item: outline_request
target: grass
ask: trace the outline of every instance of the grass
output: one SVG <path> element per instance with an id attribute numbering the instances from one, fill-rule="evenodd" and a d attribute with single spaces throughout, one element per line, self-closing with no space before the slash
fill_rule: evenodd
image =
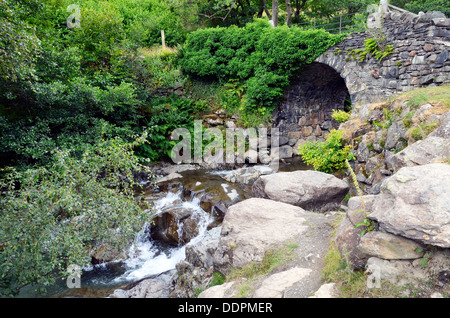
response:
<path id="1" fill-rule="evenodd" d="M 408 101 L 408 106 L 415 107 L 419 107 L 424 104 L 428 103 L 432 104 L 436 106 L 442 106 L 446 108 L 450 108 L 450 84 L 446 84 L 441 86 L 435 87 L 431 87 L 421 88 L 409 91 L 402 94 L 397 98 L 403 101 Z"/>
<path id="2" fill-rule="evenodd" d="M 293 244 L 289 244 L 284 247 L 277 249 L 272 249 L 267 252 L 264 256 L 262 262 L 252 262 L 243 266 L 242 268 L 232 270 L 232 271 L 227 277 L 227 281 L 242 279 L 252 280 L 265 275 L 269 273 L 278 266 L 283 264 L 290 259 L 293 252 L 299 245 Z"/>
<path id="3" fill-rule="evenodd" d="M 139 48 L 139 54 L 142 55 L 146 57 L 163 57 L 171 55 L 176 55 L 178 51 L 176 48 L 172 48 L 167 46 L 164 48 L 159 45 L 155 45 L 157 46 Z"/>
<path id="4" fill-rule="evenodd" d="M 435 121 L 431 122 L 418 124 L 415 124 L 409 128 L 405 135 L 407 139 L 412 139 L 415 141 L 422 140 L 424 139 L 433 131 L 439 126 L 439 123 Z"/>
<path id="5" fill-rule="evenodd" d="M 298 245 L 294 243 L 287 243 L 286 245 L 279 248 L 270 249 L 270 250 L 266 252 L 261 262 L 252 262 L 243 266 L 242 268 L 233 269 L 229 275 L 227 276 L 217 272 L 213 274 L 213 278 L 210 284 L 207 288 L 223 284 L 228 281 L 241 281 L 238 292 L 236 296 L 238 298 L 242 298 L 249 297 L 253 291 L 254 288 L 251 283 L 254 280 L 270 273 L 276 268 L 291 259 L 292 259 L 292 254 Z M 199 289 L 195 291 L 196 297 L 205 289 Z"/>

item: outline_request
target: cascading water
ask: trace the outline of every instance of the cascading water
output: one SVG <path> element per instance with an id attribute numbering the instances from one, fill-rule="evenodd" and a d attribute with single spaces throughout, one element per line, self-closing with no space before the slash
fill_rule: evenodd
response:
<path id="1" fill-rule="evenodd" d="M 176 264 L 185 258 L 185 249 L 186 245 L 175 247 L 161 248 L 160 244 L 148 238 L 148 231 L 150 225 L 146 224 L 143 229 L 136 237 L 136 242 L 130 249 L 130 257 L 124 261 L 125 273 L 113 281 L 119 283 L 134 281 L 170 270 L 175 268 Z M 175 193 L 169 192 L 165 197 L 158 200 L 154 203 L 154 208 L 157 214 L 162 212 L 168 207 L 172 208 L 178 206 L 186 210 L 192 211 L 191 218 L 195 220 L 198 228 L 198 235 L 192 239 L 188 244 L 193 244 L 201 240 L 207 231 L 207 227 L 213 220 L 212 216 L 200 207 L 200 200 L 194 197 L 191 201 L 182 201 L 182 191 Z M 178 234 L 181 238 L 183 229 L 181 222 L 178 222 Z"/>
<path id="2" fill-rule="evenodd" d="M 174 192 L 170 191 L 155 200 L 154 193 L 148 193 L 153 208 L 147 212 L 156 217 L 170 211 L 180 211 L 187 214 L 196 227 L 194 234 L 190 233 L 189 243 L 184 244 L 185 240 L 184 236 L 187 231 L 181 217 L 177 221 L 177 234 L 183 243 L 173 246 L 151 238 L 151 225 L 146 223 L 138 234 L 137 232 L 134 242 L 128 251 L 127 259 L 100 264 L 87 268 L 83 268 L 83 274 L 81 278 L 81 289 L 68 289 L 64 279 L 49 289 L 47 296 L 66 297 L 104 297 L 110 295 L 117 288 L 121 288 L 145 278 L 158 276 L 158 274 L 174 269 L 177 264 L 186 257 L 185 252 L 187 244 L 195 244 L 203 240 L 210 225 L 218 221 L 211 214 L 216 214 L 215 205 L 211 205 L 211 213 L 209 213 L 202 209 L 200 199 L 197 195 L 203 193 L 206 197 L 206 203 L 218 203 L 227 201 L 229 205 L 248 197 L 249 189 L 234 182 L 229 182 L 225 177 L 235 170 L 207 171 L 194 170 L 182 172 L 182 187 L 192 194 L 185 202 L 182 190 Z M 40 297 L 31 288 L 24 288 L 22 294 L 18 297 Z M 303 169 L 304 165 L 280 165 L 280 170 Z"/>

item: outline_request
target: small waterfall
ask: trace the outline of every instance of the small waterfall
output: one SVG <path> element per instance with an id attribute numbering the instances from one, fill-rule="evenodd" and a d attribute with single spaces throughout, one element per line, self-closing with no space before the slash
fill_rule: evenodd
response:
<path id="1" fill-rule="evenodd" d="M 161 243 L 153 241 L 149 236 L 150 224 L 146 224 L 141 231 L 136 236 L 135 243 L 130 247 L 129 258 L 124 261 L 125 273 L 114 280 L 114 283 L 121 283 L 134 281 L 167 271 L 175 268 L 176 264 L 185 258 L 185 249 L 186 245 L 182 245 L 175 247 L 164 247 Z M 176 193 L 168 192 L 166 196 L 154 202 L 154 214 L 163 213 L 165 209 L 177 206 L 182 207 L 183 209 L 192 211 L 191 218 L 196 222 L 198 230 L 198 235 L 192 239 L 188 244 L 193 244 L 201 240 L 207 231 L 208 225 L 213 221 L 213 217 L 200 207 L 200 200 L 195 197 L 190 201 L 182 201 L 182 190 Z M 178 234 L 180 238 L 183 233 L 182 222 L 178 222 Z"/>

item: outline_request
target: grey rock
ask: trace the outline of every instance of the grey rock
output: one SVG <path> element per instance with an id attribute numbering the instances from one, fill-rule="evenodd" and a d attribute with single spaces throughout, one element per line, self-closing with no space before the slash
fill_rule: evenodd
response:
<path id="1" fill-rule="evenodd" d="M 381 192 L 373 203 L 373 211 L 367 217 L 377 222 L 381 230 L 415 240 L 421 243 L 434 245 L 446 248 L 450 248 L 450 165 L 436 163 L 419 166 L 401 168 L 398 172 L 383 181 Z"/>
<path id="2" fill-rule="evenodd" d="M 387 134 L 385 145 L 385 148 L 391 150 L 389 149 L 395 148 L 396 145 L 400 138 L 405 138 L 405 135 L 407 130 L 404 126 L 402 122 L 394 122 L 389 128 Z"/>
<path id="3" fill-rule="evenodd" d="M 338 298 L 339 292 L 337 285 L 334 283 L 330 283 L 326 284 L 324 284 L 313 294 L 315 295 L 308 297 L 311 298 Z"/>
<path id="4" fill-rule="evenodd" d="M 419 165 L 423 165 L 444 160 L 450 157 L 450 144 L 447 138 L 438 137 L 430 135 L 430 136 L 423 140 L 418 141 L 399 152 L 386 157 L 385 161 L 387 168 L 395 172 L 396 171 L 403 167 L 410 167 Z M 449 133 L 444 127 L 443 129 L 436 133 L 436 135 Z"/>
<path id="5" fill-rule="evenodd" d="M 284 145 L 284 146 L 279 147 L 279 157 L 280 159 L 284 159 L 291 158 L 293 155 L 293 149 L 292 147 L 288 145 Z"/>
<path id="6" fill-rule="evenodd" d="M 448 59 L 449 55 L 449 51 L 447 50 L 446 50 L 442 52 L 437 56 L 435 63 L 435 65 L 439 65 L 444 63 Z"/>
<path id="7" fill-rule="evenodd" d="M 450 112 L 447 112 L 440 126 L 429 135 L 429 137 L 438 137 L 448 139 L 450 139 Z"/>
<path id="8" fill-rule="evenodd" d="M 334 238 L 334 242 L 336 245 L 342 258 L 348 260 L 349 263 L 352 269 L 360 269 L 364 268 L 368 258 L 368 256 L 363 253 L 357 248 L 360 242 L 361 236 L 363 229 L 362 227 L 355 228 L 355 226 L 350 220 L 347 216 L 340 222 L 336 234 Z"/>
<path id="9" fill-rule="evenodd" d="M 444 27 L 449 28 L 450 26 L 450 19 L 442 18 L 435 18 L 433 19 L 432 20 L 433 24 L 440 27 Z"/>
<path id="10" fill-rule="evenodd" d="M 363 221 L 366 216 L 372 211 L 372 207 L 374 200 L 377 197 L 374 195 L 367 195 L 361 196 L 351 197 L 348 202 L 347 216 L 351 223 L 355 226 L 359 223 Z"/>
<path id="11" fill-rule="evenodd" d="M 280 136 L 279 139 L 279 146 L 281 146 L 285 145 L 289 143 L 289 138 L 286 136 Z"/>
<path id="12" fill-rule="evenodd" d="M 258 298 L 282 298 L 286 289 L 297 283 L 310 275 L 312 271 L 311 269 L 298 267 L 294 267 L 287 270 L 271 275 L 263 281 L 260 287 L 254 293 L 253 297 Z"/>
<path id="13" fill-rule="evenodd" d="M 307 209 L 323 212 L 339 208 L 341 201 L 349 191 L 349 187 L 348 183 L 332 175 L 321 172 L 308 170 L 307 171 L 281 172 L 265 176 L 261 176 L 252 186 L 252 192 L 254 197 L 260 197 L 295 205 Z"/>
<path id="14" fill-rule="evenodd" d="M 446 18 L 445 14 L 439 11 L 429 11 L 421 15 L 417 21 L 417 22 L 422 23 L 427 23 L 431 22 L 436 19 L 446 19 Z"/>
<path id="15" fill-rule="evenodd" d="M 389 281 L 394 284 L 402 286 L 417 283 L 429 279 L 426 273 L 419 267 L 414 267 L 409 260 L 386 260 L 375 257 L 370 257 L 367 262 L 367 272 L 376 279 L 374 283 L 375 288 L 379 282 L 381 285 L 381 280 L 385 280 Z"/>
<path id="16" fill-rule="evenodd" d="M 193 266 L 207 268 L 212 267 L 213 263 L 213 259 L 214 253 L 218 245 L 220 239 L 221 227 L 217 227 L 208 231 L 202 239 L 201 241 L 197 241 L 188 243 L 185 250 L 186 257 L 186 261 L 193 265 Z"/>
<path id="17" fill-rule="evenodd" d="M 424 251 L 418 252 L 417 251 L 421 250 L 422 246 L 414 241 L 407 239 L 403 237 L 377 231 L 373 231 L 364 235 L 359 243 L 358 248 L 361 252 L 367 255 L 377 257 L 383 259 L 416 259 L 422 257 L 424 254 Z"/>
<path id="18" fill-rule="evenodd" d="M 181 174 L 174 172 L 168 175 L 161 178 L 156 181 L 158 183 L 162 183 L 168 181 L 170 181 L 176 179 L 183 178 L 183 176 Z"/>
<path id="19" fill-rule="evenodd" d="M 198 298 L 234 298 L 236 297 L 238 293 L 234 288 L 236 284 L 236 282 L 232 281 L 233 282 L 228 282 L 221 285 L 217 285 L 209 288 L 205 290 L 198 295 Z"/>
<path id="20" fill-rule="evenodd" d="M 214 255 L 214 269 L 225 275 L 229 273 L 232 268 L 239 268 L 251 262 L 261 262 L 266 252 L 271 248 L 305 232 L 308 228 L 304 224 L 308 215 L 302 208 L 280 202 L 258 198 L 251 198 L 230 206 L 224 218 L 222 226 L 220 241 Z"/>

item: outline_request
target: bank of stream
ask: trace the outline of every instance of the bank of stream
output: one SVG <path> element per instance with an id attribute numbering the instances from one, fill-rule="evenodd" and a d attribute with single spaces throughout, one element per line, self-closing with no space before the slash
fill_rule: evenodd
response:
<path id="1" fill-rule="evenodd" d="M 99 298 L 106 297 L 111 294 L 117 289 L 126 289 L 142 280 L 152 278 L 158 279 L 159 275 L 175 269 L 175 265 L 185 258 L 185 251 L 186 245 L 201 241 L 207 231 L 214 227 L 219 226 L 228 206 L 251 197 L 251 185 L 227 181 L 225 177 L 234 171 L 228 170 L 194 169 L 178 172 L 182 177 L 163 183 L 159 191 L 149 190 L 137 194 L 141 200 L 147 200 L 153 207 L 149 213 L 160 216 L 167 212 L 188 215 L 188 222 L 172 218 L 172 230 L 177 232 L 170 235 L 166 232 L 171 230 L 164 228 L 157 228 L 167 226 L 170 221 L 160 220 L 156 225 L 146 224 L 136 236 L 135 241 L 130 247 L 126 259 L 98 264 L 88 268 L 83 268 L 83 273 L 81 277 L 81 288 L 67 288 L 67 280 L 62 280 L 55 285 L 48 288 L 45 296 L 34 291 L 36 287 L 24 288 L 18 297 L 70 297 Z M 278 171 L 289 171 L 310 169 L 297 157 L 281 162 Z"/>

